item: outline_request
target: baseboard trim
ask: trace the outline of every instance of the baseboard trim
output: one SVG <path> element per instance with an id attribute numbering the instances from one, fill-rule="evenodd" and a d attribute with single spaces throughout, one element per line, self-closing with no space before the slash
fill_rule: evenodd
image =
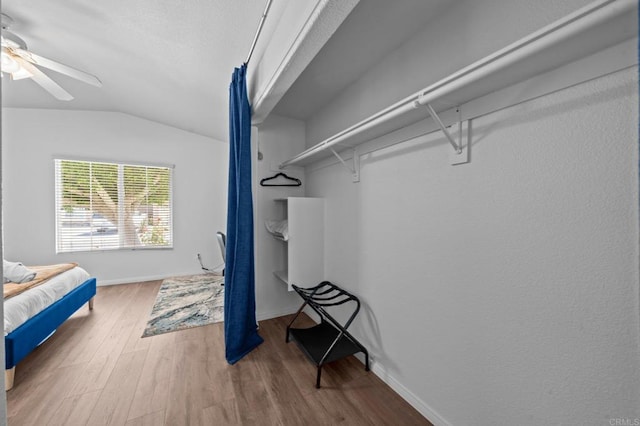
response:
<path id="1" fill-rule="evenodd" d="M 277 311 L 261 312 L 256 312 L 256 317 L 258 321 L 262 321 L 271 319 L 284 316 L 293 314 L 297 311 L 298 307 L 292 307 L 281 310 Z"/>
<path id="2" fill-rule="evenodd" d="M 164 275 L 145 276 L 137 277 L 132 277 L 119 279 L 107 280 L 101 280 L 98 276 L 97 281 L 97 286 L 105 286 L 136 283 L 151 281 L 162 280 L 168 277 L 168 275 Z"/>
<path id="3" fill-rule="evenodd" d="M 392 375 L 388 373 L 384 366 L 378 362 L 375 362 L 370 356 L 370 370 L 420 413 L 432 423 L 436 426 L 450 426 L 452 425 L 448 422 L 426 403 L 419 398 Z M 320 322 L 317 318 L 317 314 L 307 307 L 305 311 L 313 321 Z M 261 318 L 262 319 L 268 319 L 276 317 L 296 313 L 297 308 L 290 312 L 273 314 L 273 316 Z M 354 355 L 364 366 L 365 358 L 363 353 L 358 353 Z M 307 310 L 310 310 L 310 316 Z"/>
<path id="4" fill-rule="evenodd" d="M 426 418 L 436 426 L 450 426 L 452 425 L 448 422 L 432 408 L 408 389 L 392 375 L 388 373 L 384 366 L 370 358 L 370 367 L 371 371 L 394 390 L 399 395 Z M 364 365 L 365 359 L 363 353 L 359 353 L 354 356 Z"/>
<path id="5" fill-rule="evenodd" d="M 371 371 L 390 387 L 426 418 L 436 426 L 452 426 L 448 422 L 426 403 L 419 398 L 392 375 L 388 373 L 383 365 L 371 359 L 370 362 Z M 105 286 L 160 280 L 167 277 L 163 275 L 161 276 L 147 276 L 123 279 L 98 281 L 98 286 Z M 297 311 L 298 307 L 290 307 L 278 311 L 258 312 L 256 314 L 257 322 L 288 315 L 293 314 Z M 364 356 L 360 353 L 355 357 L 364 364 Z"/>

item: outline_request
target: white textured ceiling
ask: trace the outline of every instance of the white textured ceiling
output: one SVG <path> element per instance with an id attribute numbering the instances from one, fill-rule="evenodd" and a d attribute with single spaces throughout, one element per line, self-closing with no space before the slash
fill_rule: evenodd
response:
<path id="1" fill-rule="evenodd" d="M 71 102 L 58 101 L 29 79 L 14 81 L 4 78 L 2 82 L 2 105 L 6 107 L 118 111 L 225 141 L 228 137 L 228 87 L 233 69 L 245 60 L 267 0 L 128 0 L 93 1 L 79 0 L 2 0 L 2 10 L 16 21 L 10 29 L 26 41 L 29 49 L 38 54 L 96 75 L 103 81 L 103 87 L 96 88 L 51 71 L 44 71 L 75 97 Z M 304 120 L 323 107 L 371 66 L 412 35 L 454 0 L 362 0 L 285 95 L 273 112 Z M 279 19 L 278 12 L 288 0 L 276 0 L 266 21 Z M 256 54 L 270 35 L 267 31 L 261 38 Z M 251 62 L 261 60 L 258 54 Z"/>
<path id="2" fill-rule="evenodd" d="M 2 84 L 2 105 L 8 107 L 117 111 L 159 122 L 221 140 L 228 139 L 228 87 L 233 69 L 245 61 L 266 1 L 260 0 L 197 0 L 179 1 L 157 0 L 118 0 L 102 1 L 68 0 L 2 0 L 2 11 L 16 20 L 10 29 L 24 39 L 33 52 L 96 75 L 104 82 L 102 89 L 90 86 L 54 72 L 44 71 L 76 98 L 68 102 L 58 101 L 29 79 L 14 81 L 4 78 Z"/>

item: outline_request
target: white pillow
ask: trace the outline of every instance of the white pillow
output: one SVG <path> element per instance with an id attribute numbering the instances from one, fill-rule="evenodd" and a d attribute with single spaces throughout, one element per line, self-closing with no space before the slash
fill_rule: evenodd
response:
<path id="1" fill-rule="evenodd" d="M 18 262 L 11 262 L 3 259 L 3 274 L 4 282 L 24 283 L 32 280 L 36 277 L 36 272 L 25 267 L 22 263 Z"/>

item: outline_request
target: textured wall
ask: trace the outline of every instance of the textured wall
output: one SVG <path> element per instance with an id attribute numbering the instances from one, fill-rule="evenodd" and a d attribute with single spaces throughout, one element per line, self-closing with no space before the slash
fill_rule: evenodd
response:
<path id="1" fill-rule="evenodd" d="M 201 253 L 205 264 L 211 267 L 223 262 L 215 238 L 215 231 L 226 228 L 226 194 L 228 145 L 209 138 L 124 114 L 107 112 L 11 109 L 4 108 L 3 113 L 2 143 L 3 147 L 2 170 L 4 186 L 2 205 L 3 213 L 4 253 L 7 259 L 21 261 L 27 264 L 41 264 L 77 261 L 102 282 L 127 282 L 201 271 L 195 253 Z M 174 249 L 168 250 L 107 251 L 103 252 L 55 254 L 54 175 L 53 159 L 57 156 L 96 160 L 170 164 L 175 164 L 173 193 L 174 211 Z"/>
<path id="2" fill-rule="evenodd" d="M 448 145 L 439 133 L 371 154 L 362 159 L 361 183 L 352 185 L 339 164 L 313 172 L 308 177 L 308 195 L 327 197 L 326 257 L 328 278 L 355 291 L 365 304 L 353 333 L 367 343 L 379 370 L 415 398 L 423 412 L 437 413 L 442 420 L 454 425 L 608 424 L 610 418 L 640 418 L 640 359 L 638 349 L 638 192 L 637 69 L 624 71 L 474 120 L 473 162 L 455 167 L 448 165 Z"/>
<path id="3" fill-rule="evenodd" d="M 316 113 L 306 124 L 306 145 L 311 146 L 380 110 L 418 91 L 456 71 L 498 50 L 540 28 L 587 4 L 591 0 L 567 0 L 563 1 L 545 0 L 466 0 L 453 2 L 440 16 L 428 21 L 421 31 L 391 52 L 380 62 L 366 71 L 361 77 L 324 108 Z M 338 69 L 341 64 L 334 64 Z"/>
<path id="4" fill-rule="evenodd" d="M 4 425 L 7 422 L 6 415 L 7 408 L 6 403 L 6 398 L 0 398 L 0 424 Z M 4 338 L 0 344 L 0 362 L 5 364 L 5 355 Z M 3 156 L 2 152 L 2 148 L 1 137 L 0 140 L 0 163 Z M 0 198 L 2 195 L 2 179 L 0 176 Z M 4 305 L 0 309 L 0 313 L 4 319 Z M 3 377 L 0 381 L 0 386 L 5 386 L 5 380 Z M 3 248 L 1 243 L 0 246 L 0 255 L 3 255 Z M 2 126 L 2 118 L 0 115 L 0 130 Z M 0 212 L 0 222 L 2 219 L 2 212 Z M 2 170 L 1 163 L 0 166 L 0 174 Z M 0 207 L 2 206 L 1 199 L 0 201 Z"/>
<path id="5" fill-rule="evenodd" d="M 327 0 L 294 0 L 296 1 L 278 2 L 273 6 L 274 12 L 265 26 L 265 37 L 270 41 L 256 48 L 256 61 L 252 60 L 253 66 L 249 68 L 248 89 L 253 110 L 252 123 L 261 124 L 295 81 L 353 8 L 360 0 L 342 0 L 338 2 Z"/>
<path id="6" fill-rule="evenodd" d="M 449 165 L 449 145 L 438 133 L 362 156 L 361 183 L 354 184 L 340 163 L 306 171 L 305 195 L 326 198 L 325 277 L 359 295 L 364 306 L 352 332 L 369 347 L 375 371 L 436 424 L 467 425 L 607 425 L 619 420 L 640 418 L 638 191 L 638 83 L 636 67 L 594 80 L 473 120 L 472 163 L 453 167 Z M 464 66 L 589 3 L 585 1 L 467 0 L 454 3 L 437 19 L 384 58 L 306 123 L 306 146 L 310 146 Z M 296 141 L 300 130 L 274 120 L 269 137 L 273 142 L 289 138 Z M 278 144 L 276 156 L 286 151 Z"/>
<path id="7" fill-rule="evenodd" d="M 262 187 L 258 183 L 261 179 L 273 176 L 280 171 L 277 166 L 287 158 L 304 149 L 304 122 L 272 115 L 258 128 L 257 137 L 253 139 L 254 147 L 254 193 L 255 252 L 256 278 L 256 302 L 258 319 L 272 318 L 293 312 L 300 306 L 300 298 L 293 292 L 288 292 L 286 284 L 274 276 L 273 272 L 285 269 L 287 261 L 285 243 L 275 239 L 265 230 L 264 220 L 281 220 L 285 218 L 284 203 L 276 203 L 273 199 L 294 196 L 304 196 L 305 181 L 303 170 L 285 170 L 286 175 L 302 179 L 303 183 L 302 187 Z M 262 160 L 257 160 L 258 149 L 264 154 Z"/>

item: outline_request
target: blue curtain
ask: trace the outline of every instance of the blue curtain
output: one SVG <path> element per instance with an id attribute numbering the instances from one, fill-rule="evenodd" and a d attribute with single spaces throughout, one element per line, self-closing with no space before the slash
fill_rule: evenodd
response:
<path id="1" fill-rule="evenodd" d="M 257 333 L 255 310 L 255 284 L 252 193 L 251 164 L 251 111 L 247 96 L 246 81 L 246 64 L 234 70 L 230 90 L 229 112 L 230 116 L 229 164 L 225 285 L 224 318 L 226 358 L 230 364 L 234 364 L 264 341 Z"/>

